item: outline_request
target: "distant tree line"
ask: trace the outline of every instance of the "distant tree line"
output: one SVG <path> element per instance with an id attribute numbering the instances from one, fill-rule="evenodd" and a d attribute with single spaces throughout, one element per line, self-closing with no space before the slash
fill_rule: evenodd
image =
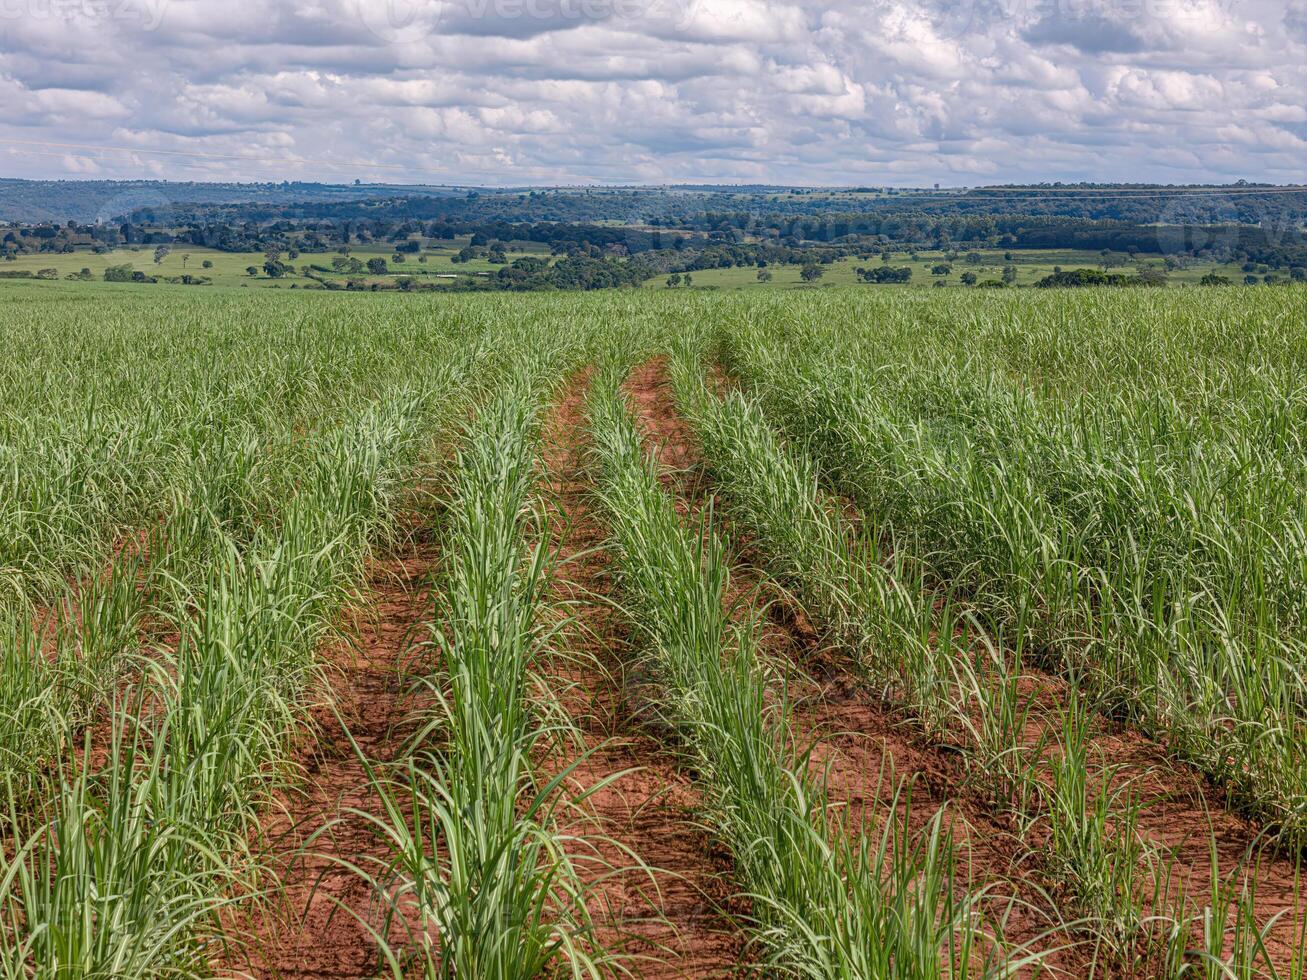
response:
<path id="1" fill-rule="evenodd" d="M 72 252 L 81 247 L 105 252 L 119 247 L 196 246 L 231 252 L 291 251 L 320 254 L 355 245 L 390 245 L 399 254 L 420 252 L 422 241 L 470 238 L 473 248 L 520 241 L 546 246 L 553 255 L 602 259 L 643 256 L 652 275 L 738 266 L 828 263 L 849 255 L 868 257 L 890 250 L 1002 248 L 1006 250 L 1049 249 L 1106 251 L 1130 256 L 1168 254 L 1266 266 L 1275 270 L 1307 268 L 1307 236 L 1302 229 L 1244 225 L 1178 226 L 1166 229 L 1120 221 L 1061 217 L 974 215 L 933 216 L 922 212 L 882 215 L 834 215 L 789 219 L 778 216 L 757 217 L 744 212 L 717 212 L 678 218 L 672 227 L 631 227 L 582 223 L 471 221 L 446 217 L 431 221 L 386 219 L 242 221 L 238 223 L 156 224 L 149 219 L 162 217 L 146 211 L 114 224 L 35 224 L 0 228 L 0 256 Z"/>
<path id="2" fill-rule="evenodd" d="M 761 220 L 815 217 L 837 221 L 848 215 L 884 217 L 909 213 L 940 217 L 1057 217 L 1138 224 L 1241 224 L 1281 227 L 1301 226 L 1307 215 L 1307 186 L 1280 187 L 1241 181 L 1230 185 L 1061 184 L 991 186 L 962 190 L 862 187 L 833 192 L 776 187 L 586 188 L 457 191 L 419 187 L 323 185 L 290 183 L 257 185 L 243 185 L 139 185 L 167 204 L 154 207 L 184 224 L 267 222 L 279 220 L 458 220 L 484 223 L 501 222 L 676 224 L 699 215 L 739 213 Z M 0 181 L 0 216 L 10 216 L 5 207 L 23 185 L 26 199 L 45 194 L 67 202 L 79 184 L 103 188 L 104 182 L 65 182 L 59 186 Z"/>

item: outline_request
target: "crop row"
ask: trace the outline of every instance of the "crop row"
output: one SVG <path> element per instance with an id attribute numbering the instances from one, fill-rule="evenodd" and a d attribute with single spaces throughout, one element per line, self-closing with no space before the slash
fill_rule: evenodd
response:
<path id="1" fill-rule="evenodd" d="M 1082 330 L 1051 319 L 1022 325 L 1024 343 L 1052 349 L 1065 342 L 1063 385 L 1048 386 L 1041 377 L 1012 376 L 1000 327 L 967 339 L 933 326 L 894 321 L 884 325 L 739 323 L 720 333 L 724 362 L 760 401 L 780 431 L 811 454 L 824 485 L 851 500 L 881 537 L 881 549 L 963 596 L 985 628 L 1033 651 L 1049 666 L 1085 678 L 1100 708 L 1162 737 L 1178 757 L 1200 768 L 1290 841 L 1301 840 L 1307 824 L 1307 773 L 1299 750 L 1306 732 L 1307 497 L 1302 437 L 1307 396 L 1289 367 L 1263 358 L 1218 368 L 1193 355 L 1179 377 L 1175 359 L 1214 331 L 1205 323 L 1132 321 L 1099 324 L 1108 339 L 1074 350 Z M 1266 318 L 1243 343 L 1246 349 L 1285 347 L 1276 318 Z M 1128 349 L 1136 360 L 1122 367 L 1119 354 Z"/>

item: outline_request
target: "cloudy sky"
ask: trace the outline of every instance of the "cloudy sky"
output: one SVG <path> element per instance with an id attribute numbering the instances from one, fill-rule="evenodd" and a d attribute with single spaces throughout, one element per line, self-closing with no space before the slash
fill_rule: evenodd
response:
<path id="1" fill-rule="evenodd" d="M 1307 0 L 682 0 L 0 0 L 0 176 L 367 180 L 494 184 L 695 181 L 911 185 L 937 181 L 950 186 L 1031 178 L 1175 181 L 1253 179 L 1307 183 Z"/>

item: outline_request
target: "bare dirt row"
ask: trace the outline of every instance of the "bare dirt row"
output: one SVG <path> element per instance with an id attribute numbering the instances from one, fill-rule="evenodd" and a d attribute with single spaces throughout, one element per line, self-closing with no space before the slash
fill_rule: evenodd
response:
<path id="1" fill-rule="evenodd" d="M 761 651 L 776 662 L 798 666 L 793 737 L 797 745 L 817 744 L 812 756 L 812 771 L 826 781 L 833 823 L 844 825 L 848 833 L 880 833 L 881 823 L 870 815 L 894 813 L 915 833 L 921 832 L 941 808 L 962 852 L 964 885 L 970 890 L 993 889 L 993 906 L 1009 941 L 1049 953 L 1049 964 L 1079 972 L 1085 961 L 1079 950 L 1058 950 L 1067 940 L 1055 932 L 1062 919 L 1043 891 L 1038 877 L 1027 866 L 1020 843 L 968 789 L 965 771 L 956 755 L 913 737 L 908 725 L 871 696 L 823 643 L 802 612 L 768 590 L 765 579 L 752 565 L 746 541 L 738 541 L 728 600 L 741 612 L 759 601 L 769 603 L 760 638 Z M 634 370 L 625 388 L 649 448 L 666 467 L 662 479 L 684 516 L 698 518 L 710 504 L 718 510 L 713 489 L 703 476 L 701 453 L 690 427 L 677 410 L 664 358 L 655 358 Z M 910 792 L 896 797 L 901 782 Z"/>
<path id="2" fill-rule="evenodd" d="M 1159 892 L 1163 903 L 1175 903 L 1182 894 L 1199 908 L 1213 900 L 1213 851 L 1220 878 L 1241 882 L 1245 875 L 1256 884 L 1250 900 L 1258 923 L 1274 923 L 1265 936 L 1266 954 L 1278 968 L 1291 965 L 1302 938 L 1302 888 L 1295 859 L 1272 846 L 1255 823 L 1232 811 L 1224 794 L 1194 770 L 1168 757 L 1164 747 L 1127 725 L 1094 716 L 1088 740 L 1089 774 L 1093 782 L 1107 775 L 1111 792 L 1130 795 L 1142 803 L 1136 831 L 1156 850 L 1157 863 L 1141 877 L 1149 879 L 1154 870 L 1168 879 Z M 1048 844 L 1048 826 L 1038 820 L 1020 827 L 1018 814 L 996 815 L 957 756 L 908 737 L 882 757 L 900 771 L 915 772 L 927 794 L 913 794 L 928 809 L 948 802 L 964 823 L 953 822 L 973 858 L 980 855 L 978 884 L 999 867 L 978 843 L 977 833 L 1005 837 L 1013 893 L 1023 905 L 1009 938 L 1027 942 L 1033 925 L 1048 928 L 1075 915 L 1056 911 L 1069 903 L 1065 883 L 1045 875 L 1040 867 L 1041 852 Z M 836 744 L 852 738 L 852 732 L 903 728 L 903 719 L 858 695 L 856 681 L 840 672 L 838 652 L 812 674 L 823 681 L 823 703 L 814 709 L 827 728 L 848 728 Z M 1021 692 L 1034 705 L 1020 748 L 1052 757 L 1069 697 L 1068 684 L 1058 676 L 1025 665 Z M 1058 951 L 1048 962 L 1074 973 L 1094 962 L 1091 949 Z M 1048 948 L 1048 943 L 1085 942 L 1083 929 L 1032 943 L 1032 949 Z M 653 389 L 667 388 L 660 364 L 652 363 L 643 368 Z M 735 382 L 714 365 L 711 377 L 720 393 Z M 1100 974 L 1132 967 L 1100 960 L 1092 964 Z M 831 786 L 838 793 L 847 775 L 835 767 Z M 693 466 L 694 451 L 680 448 L 679 455 Z M 663 428 L 676 433 L 675 424 Z"/>
<path id="3" fill-rule="evenodd" d="M 545 419 L 542 452 L 548 532 L 558 559 L 549 602 L 569 618 L 544 669 L 551 691 L 582 735 L 580 744 L 562 743 L 542 764 L 550 773 L 575 764 L 570 780 L 580 789 L 623 774 L 589 799 L 569 830 L 592 842 L 578 866 L 595 887 L 593 913 L 603 946 L 627 953 L 631 971 L 656 978 L 743 976 L 749 955 L 734 917 L 748 910 L 734 900 L 729 858 L 698 819 L 703 804 L 693 778 L 677 755 L 673 739 L 644 708 L 643 679 L 629 667 L 629 637 L 612 583 L 603 527 L 595 514 L 586 459 L 588 371 L 568 378 Z M 421 520 L 401 555 L 373 563 L 363 601 L 346 617 L 353 640 L 324 650 L 335 711 L 316 712 L 317 741 L 301 753 L 306 782 L 267 823 L 272 860 L 285 884 L 283 900 L 246 925 L 253 936 L 248 957 L 232 971 L 263 977 L 358 977 L 371 975 L 380 964 L 365 922 L 380 926 L 371 886 L 333 859 L 365 863 L 386 856 L 374 830 L 348 810 L 377 810 L 351 739 L 371 759 L 392 759 L 405 739 L 405 663 L 431 608 L 428 584 L 439 553 L 431 521 Z M 1095 956 L 1082 934 L 1063 925 L 1066 894 L 1041 863 L 1044 833 L 1038 821 L 1026 829 L 991 805 L 958 752 L 923 739 L 907 720 L 864 688 L 798 609 L 771 593 L 741 540 L 732 572 L 731 602 L 742 610 L 770 598 L 761 639 L 766 656 L 802 668 L 794 739 L 819 744 L 812 763 L 825 774 L 837 824 L 850 833 L 873 832 L 889 810 L 906 804 L 894 794 L 900 779 L 911 785 L 910 828 L 920 830 L 941 808 L 956 838 L 968 890 L 990 889 L 989 909 L 1010 941 L 1048 954 L 1046 965 L 1070 976 L 1086 975 Z M 1090 752 L 1145 800 L 1139 831 L 1172 856 L 1177 877 L 1200 903 L 1211 893 L 1208 849 L 1214 839 L 1222 869 L 1231 869 L 1257 849 L 1258 829 L 1226 811 L 1219 794 L 1138 732 L 1098 720 Z M 648 447 L 662 463 L 661 479 L 684 517 L 698 517 L 714 500 L 692 432 L 677 411 L 662 358 L 634 370 L 624 389 Z M 1264 853 L 1257 869 L 1256 911 L 1262 922 L 1297 903 L 1294 867 L 1285 857 Z M 1026 736 L 1030 746 L 1046 743 L 1066 697 L 1066 685 L 1051 675 L 1031 674 L 1031 694 L 1037 706 Z M 1271 958 L 1288 963 L 1294 942 L 1292 913 L 1271 934 Z"/>
<path id="4" fill-rule="evenodd" d="M 384 913 L 369 882 L 344 864 L 348 862 L 370 874 L 377 873 L 389 853 L 375 828 L 356 812 L 381 813 L 359 753 L 382 764 L 395 758 L 406 740 L 410 705 L 405 674 L 415 643 L 425 640 L 423 628 L 431 613 L 430 581 L 440 551 L 429 518 L 413 514 L 406 543 L 394 555 L 372 562 L 360 600 L 343 614 L 342 638 L 321 652 L 328 690 L 312 717 L 313 729 L 295 761 L 304 774 L 299 790 L 285 794 L 280 808 L 271 812 L 265 825 L 267 865 L 283 887 L 280 896 L 238 927 L 249 931 L 246 960 L 232 964 L 232 974 L 284 980 L 375 976 L 381 964 L 377 944 L 369 930 L 381 930 Z"/>
<path id="5" fill-rule="evenodd" d="M 582 873 L 601 883 L 592 913 L 600 927 L 600 942 L 630 955 L 629 967 L 650 978 L 723 977 L 735 975 L 743 953 L 732 915 L 729 861 L 697 819 L 701 800 L 690 776 L 684 772 L 664 734 L 650 729 L 650 715 L 642 710 L 641 681 L 627 666 L 629 639 L 613 592 L 604 531 L 592 508 L 593 485 L 586 474 L 587 424 L 584 408 L 590 373 L 583 372 L 569 379 L 544 424 L 543 443 L 549 524 L 559 563 L 553 581 L 551 601 L 570 616 L 563 633 L 565 650 L 548 666 L 553 690 L 584 739 L 546 764 L 555 769 L 576 763 L 571 779 L 578 788 L 590 787 L 621 772 L 625 774 L 586 802 L 587 812 L 574 829 L 593 838 L 599 860 L 582 864 Z"/>

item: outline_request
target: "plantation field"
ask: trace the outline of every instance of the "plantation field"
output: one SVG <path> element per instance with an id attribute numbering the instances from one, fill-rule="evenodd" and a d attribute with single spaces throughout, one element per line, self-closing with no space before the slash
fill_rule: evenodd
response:
<path id="1" fill-rule="evenodd" d="M 281 257 L 291 269 L 284 275 L 273 279 L 264 273 L 265 254 L 253 252 L 232 253 L 198 247 L 175 246 L 156 264 L 152 245 L 118 249 L 103 255 L 84 250 L 67 253 L 18 255 L 14 260 L 0 263 L 0 274 L 55 269 L 60 281 L 85 269 L 99 282 L 108 266 L 128 264 L 136 271 L 162 279 L 188 275 L 210 279 L 210 285 L 249 288 L 318 288 L 317 278 L 344 284 L 350 280 L 365 284 L 393 285 L 396 278 L 409 277 L 421 282 L 443 287 L 495 272 L 500 267 L 480 257 L 457 263 L 454 258 L 467 243 L 466 239 L 430 243 L 419 255 L 409 254 L 402 263 L 395 263 L 393 245 L 352 245 L 350 255 L 365 264 L 376 257 L 387 261 L 389 271 L 380 275 L 363 272 L 348 274 L 332 270 L 336 252 L 299 254 L 296 258 Z M 1006 265 L 1015 268 L 1014 285 L 1029 287 L 1057 269 L 1101 268 L 1105 258 L 1097 252 L 1084 250 L 1021 250 L 981 249 L 979 263 L 970 263 L 963 257 L 950 262 L 942 251 L 896 252 L 888 264 L 893 268 L 909 267 L 914 271 L 908 286 L 961 285 L 961 276 L 969 271 L 980 280 L 1001 280 Z M 692 273 L 694 288 L 766 290 L 804 286 L 798 265 L 770 266 L 771 281 L 758 281 L 756 267 L 700 270 Z M 1195 260 L 1166 274 L 1171 285 L 1198 285 L 1205 274 L 1214 273 L 1227 277 L 1233 283 L 1242 283 L 1244 275 L 1240 264 Z M 866 260 L 848 256 L 823 267 L 823 277 L 814 284 L 819 287 L 860 285 L 855 269 L 882 265 L 879 256 Z M 1108 256 L 1110 273 L 1133 275 L 1140 265 L 1162 269 L 1162 260 L 1155 256 L 1136 259 L 1123 252 Z M 549 249 L 536 243 L 516 242 L 505 255 L 509 262 L 526 254 L 549 258 Z M 645 288 L 667 288 L 667 276 L 655 276 L 644 283 Z M 933 275 L 931 271 L 942 263 L 952 266 L 948 275 Z M 256 276 L 248 275 L 250 266 L 258 269 Z"/>
<path id="2" fill-rule="evenodd" d="M 0 630 L 0 977 L 783 977 L 860 980 L 988 976 L 1295 978 L 1307 976 L 1307 901 L 1300 872 L 1307 828 L 1307 288 L 1148 290 L 619 290 L 582 294 L 376 295 L 16 282 L 0 285 Z"/>
<path id="3" fill-rule="evenodd" d="M 423 249 L 427 261 L 421 263 L 417 255 L 407 255 L 403 263 L 393 263 L 394 248 L 389 245 L 353 245 L 350 254 L 365 264 L 372 258 L 386 259 L 390 270 L 383 277 L 362 273 L 346 275 L 332 271 L 332 261 L 339 253 L 302 253 L 293 260 L 283 254 L 282 260 L 294 269 L 279 278 L 269 278 L 262 269 L 267 256 L 260 252 L 228 252 L 192 246 L 175 246 L 156 264 L 154 246 L 119 248 L 101 255 L 85 249 L 68 253 L 23 254 L 0 264 L 0 273 L 25 271 L 34 274 L 42 269 L 55 268 L 60 280 L 89 268 L 94 280 L 101 280 L 106 267 L 125 264 L 149 276 L 162 278 L 188 275 L 208 278 L 212 285 L 263 288 L 316 285 L 313 279 L 302 274 L 302 268 L 318 264 L 327 270 L 313 270 L 313 275 L 344 284 L 347 279 L 383 282 L 402 276 L 435 280 L 441 276 L 465 277 L 494 271 L 500 267 L 480 258 L 457 263 L 451 260 L 468 242 L 446 241 Z M 524 254 L 548 256 L 548 250 L 532 243 L 516 243 L 512 252 L 507 253 L 510 261 Z M 251 277 L 247 270 L 251 265 L 260 271 Z M 205 260 L 213 264 L 209 269 L 204 267 Z"/>
<path id="4" fill-rule="evenodd" d="M 908 287 L 932 286 L 937 283 L 958 286 L 964 273 L 972 272 L 979 281 L 1001 280 L 1004 267 L 1011 266 L 1017 271 L 1011 286 L 1030 286 L 1060 268 L 1068 270 L 1082 268 L 1101 269 L 1104 257 L 1096 251 L 1066 249 L 1054 250 L 1027 249 L 1007 251 L 1000 249 L 979 249 L 980 263 L 974 264 L 960 258 L 950 262 L 942 251 L 895 252 L 888 265 L 893 268 L 910 267 L 913 271 Z M 773 277 L 770 281 L 758 281 L 756 268 L 709 269 L 692 273 L 694 287 L 760 290 L 783 288 L 863 285 L 855 274 L 858 267 L 875 268 L 885 264 L 876 256 L 869 260 L 846 256 L 822 267 L 825 274 L 813 284 L 802 282 L 800 266 L 774 266 L 769 269 Z M 1239 264 L 1196 260 L 1167 274 L 1169 284 L 1177 285 L 1198 285 L 1205 274 L 1214 273 L 1225 276 L 1233 283 L 1241 283 L 1244 275 Z M 1140 265 L 1161 269 L 1164 261 L 1156 256 L 1133 258 L 1125 253 L 1114 253 L 1108 257 L 1110 273 L 1133 275 Z M 659 277 L 645 282 L 645 288 L 666 288 L 666 277 Z M 933 275 L 931 270 L 942 264 L 950 265 L 951 271 L 946 275 Z"/>

